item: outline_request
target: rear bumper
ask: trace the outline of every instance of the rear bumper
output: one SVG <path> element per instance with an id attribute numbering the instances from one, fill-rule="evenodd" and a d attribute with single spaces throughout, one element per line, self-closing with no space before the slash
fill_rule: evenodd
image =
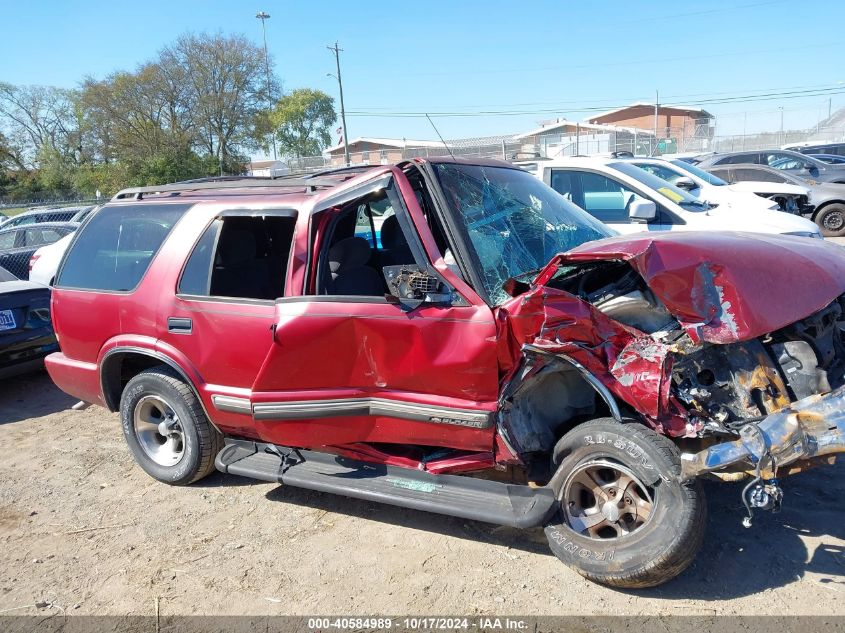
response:
<path id="1" fill-rule="evenodd" d="M 682 479 L 690 479 L 703 474 L 728 469 L 752 469 L 769 454 L 774 459 L 778 468 L 802 460 L 845 452 L 845 386 L 840 388 L 827 394 L 810 396 L 793 404 L 789 407 L 768 416 L 757 424 L 748 424 L 740 429 L 740 439 L 714 445 L 702 452 L 682 455 Z M 769 467 L 768 460 L 762 465 Z"/>
<path id="2" fill-rule="evenodd" d="M 48 373 L 55 384 L 63 391 L 74 397 L 86 402 L 105 406 L 102 394 L 98 367 L 96 363 L 89 363 L 68 358 L 62 352 L 56 352 L 46 357 L 45 364 Z"/>

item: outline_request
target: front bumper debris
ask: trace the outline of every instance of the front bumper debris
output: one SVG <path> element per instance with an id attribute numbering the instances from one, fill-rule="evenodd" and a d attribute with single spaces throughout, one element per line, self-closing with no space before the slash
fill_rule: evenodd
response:
<path id="1" fill-rule="evenodd" d="M 724 470 L 754 471 L 759 466 L 775 470 L 799 460 L 806 460 L 845 451 L 845 385 L 827 394 L 810 396 L 766 417 L 758 422 L 749 422 L 739 430 L 740 438 L 734 441 L 719 443 L 697 453 L 682 454 L 682 479 L 688 480 L 706 473 Z M 775 472 L 763 471 L 763 477 L 774 477 Z"/>

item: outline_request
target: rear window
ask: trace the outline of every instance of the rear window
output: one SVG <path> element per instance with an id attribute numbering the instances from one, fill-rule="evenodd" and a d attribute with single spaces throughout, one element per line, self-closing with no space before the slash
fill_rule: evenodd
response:
<path id="1" fill-rule="evenodd" d="M 84 227 L 73 243 L 59 272 L 56 286 L 83 289 L 113 291 L 128 291 L 134 289 L 143 277 L 153 258 L 177 221 L 184 215 L 190 205 L 180 204 L 155 205 L 149 204 L 135 204 L 102 208 Z"/>

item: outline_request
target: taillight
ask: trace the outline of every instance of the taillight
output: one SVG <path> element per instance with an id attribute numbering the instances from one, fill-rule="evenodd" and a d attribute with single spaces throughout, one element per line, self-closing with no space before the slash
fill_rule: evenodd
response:
<path id="1" fill-rule="evenodd" d="M 30 259 L 29 262 L 29 271 L 32 272 L 33 268 L 33 267 L 36 262 L 40 257 L 41 256 L 37 254 L 33 254 Z"/>

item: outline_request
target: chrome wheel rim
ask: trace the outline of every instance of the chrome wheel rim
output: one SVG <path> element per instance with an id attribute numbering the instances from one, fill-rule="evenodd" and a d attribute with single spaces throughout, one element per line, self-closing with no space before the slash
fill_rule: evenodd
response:
<path id="1" fill-rule="evenodd" d="M 147 456 L 157 464 L 164 466 L 172 466 L 178 463 L 184 455 L 185 449 L 184 434 L 178 417 L 172 407 L 158 396 L 148 395 L 141 398 L 136 405 L 133 413 L 134 432 L 140 446 Z"/>
<path id="2" fill-rule="evenodd" d="M 649 521 L 654 509 L 653 491 L 643 484 L 631 470 L 614 461 L 604 460 L 592 460 L 579 465 L 569 474 L 561 490 L 560 501 L 567 525 L 577 533 L 593 539 L 614 539 L 633 533 Z"/>

